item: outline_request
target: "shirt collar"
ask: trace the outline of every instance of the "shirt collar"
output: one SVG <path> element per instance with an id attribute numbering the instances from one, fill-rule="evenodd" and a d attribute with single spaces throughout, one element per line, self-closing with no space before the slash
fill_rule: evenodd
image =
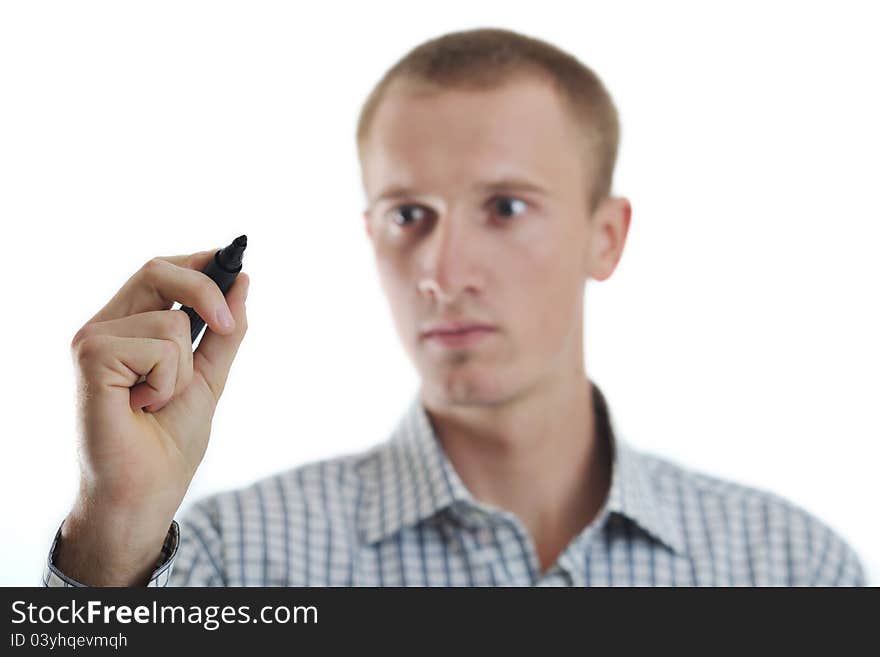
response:
<path id="1" fill-rule="evenodd" d="M 412 399 L 388 440 L 368 451 L 356 465 L 364 486 L 363 508 L 359 509 L 358 525 L 365 542 L 372 544 L 442 512 L 458 513 L 465 509 L 481 506 L 466 487 L 442 448 L 430 419 L 417 393 Z M 616 513 L 623 516 L 680 555 L 685 551 L 683 536 L 674 514 L 659 498 L 649 468 L 642 455 L 619 437 L 603 394 L 596 384 L 591 383 L 598 430 L 610 441 L 612 450 L 612 471 L 610 491 L 602 513 Z"/>

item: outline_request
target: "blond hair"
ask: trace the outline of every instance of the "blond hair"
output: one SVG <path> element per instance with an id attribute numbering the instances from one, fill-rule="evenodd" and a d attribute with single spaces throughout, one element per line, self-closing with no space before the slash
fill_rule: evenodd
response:
<path id="1" fill-rule="evenodd" d="M 618 149 L 620 129 L 617 109 L 610 95 L 597 75 L 573 56 L 544 41 L 505 29 L 481 28 L 446 34 L 422 43 L 408 52 L 388 70 L 372 90 L 362 107 L 358 121 L 356 137 L 360 157 L 375 113 L 390 84 L 397 80 L 409 83 L 415 82 L 431 86 L 473 90 L 492 90 L 515 77 L 529 74 L 550 82 L 562 98 L 584 137 L 584 157 L 586 163 L 595 162 L 596 175 L 589 200 L 590 214 L 600 201 L 610 195 Z"/>

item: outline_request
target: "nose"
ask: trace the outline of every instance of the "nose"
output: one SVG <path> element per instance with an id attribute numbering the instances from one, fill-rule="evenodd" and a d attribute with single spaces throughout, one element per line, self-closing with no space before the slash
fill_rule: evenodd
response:
<path id="1" fill-rule="evenodd" d="M 423 244 L 423 250 L 421 254 L 421 273 L 418 284 L 419 292 L 435 302 L 443 304 L 450 303 L 463 293 L 476 290 L 477 284 L 473 265 L 476 247 L 475 235 L 466 217 L 449 213 L 435 222 L 434 228 Z"/>

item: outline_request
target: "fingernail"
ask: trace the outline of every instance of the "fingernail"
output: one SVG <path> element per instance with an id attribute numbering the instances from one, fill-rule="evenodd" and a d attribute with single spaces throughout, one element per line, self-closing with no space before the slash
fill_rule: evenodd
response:
<path id="1" fill-rule="evenodd" d="M 234 321 L 232 316 L 229 311 L 226 307 L 219 307 L 216 313 L 216 316 L 219 324 L 224 328 L 228 329 L 233 327 Z"/>

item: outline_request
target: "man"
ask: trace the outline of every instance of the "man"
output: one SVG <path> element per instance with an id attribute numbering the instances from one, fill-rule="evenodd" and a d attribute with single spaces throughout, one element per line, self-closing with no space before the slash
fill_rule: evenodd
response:
<path id="1" fill-rule="evenodd" d="M 633 449 L 616 435 L 603 393 L 584 373 L 583 304 L 586 280 L 607 280 L 621 257 L 632 213 L 627 199 L 610 195 L 618 142 L 618 118 L 612 101 L 599 79 L 576 59 L 546 43 L 505 30 L 482 29 L 444 35 L 415 48 L 386 73 L 365 103 L 356 133 L 367 205 L 363 218 L 399 336 L 421 377 L 421 386 L 389 440 L 363 452 L 301 466 L 244 488 L 199 499 L 169 530 L 153 564 L 126 582 L 154 585 L 439 585 L 861 585 L 864 572 L 855 552 L 824 523 L 777 495 L 714 478 Z M 109 583 L 83 556 L 85 513 L 71 517 L 67 535 L 59 527 L 43 579 L 49 586 Z"/>

